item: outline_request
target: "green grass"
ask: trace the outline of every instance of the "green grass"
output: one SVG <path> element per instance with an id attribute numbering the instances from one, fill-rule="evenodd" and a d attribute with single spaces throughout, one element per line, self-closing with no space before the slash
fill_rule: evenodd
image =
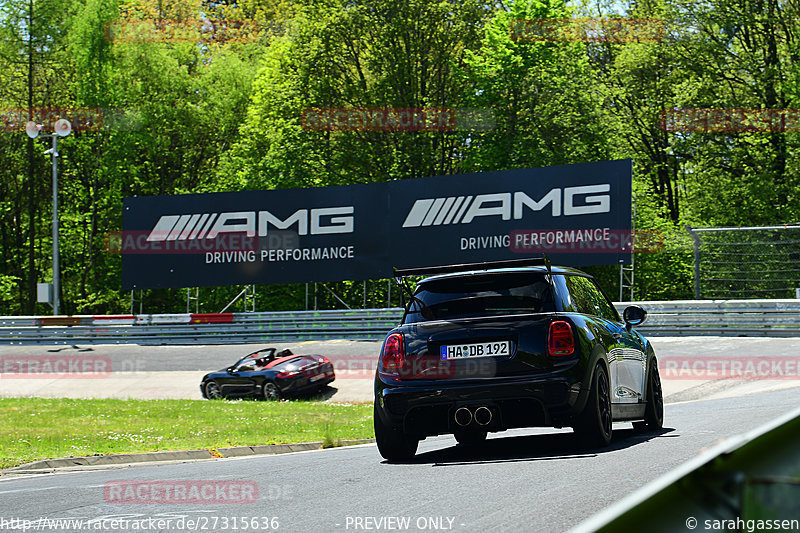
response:
<path id="1" fill-rule="evenodd" d="M 339 405 L 308 401 L 264 402 L 260 401 L 143 400 L 16 398 L 0 398 L 0 469 L 42 459 L 77 456 L 199 449 L 214 449 L 223 447 L 323 441 L 326 447 L 336 445 L 340 440 L 374 438 L 371 405 Z"/>

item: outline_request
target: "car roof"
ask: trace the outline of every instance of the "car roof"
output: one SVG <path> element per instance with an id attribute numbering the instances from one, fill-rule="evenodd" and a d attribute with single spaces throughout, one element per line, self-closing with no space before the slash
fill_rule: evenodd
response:
<path id="1" fill-rule="evenodd" d="M 522 267 L 502 268 L 478 270 L 473 270 L 436 275 L 428 277 L 419 281 L 418 284 L 422 284 L 445 279 L 451 279 L 464 278 L 476 276 L 512 274 L 520 274 L 531 273 L 546 274 L 548 271 L 546 266 L 533 266 L 529 267 Z M 550 271 L 555 274 L 574 275 L 578 275 L 586 277 L 592 277 L 591 275 L 574 268 L 569 267 L 551 266 Z"/>

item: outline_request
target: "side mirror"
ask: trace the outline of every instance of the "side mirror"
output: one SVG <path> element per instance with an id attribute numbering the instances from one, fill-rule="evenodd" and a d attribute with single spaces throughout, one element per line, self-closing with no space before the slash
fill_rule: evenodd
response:
<path id="1" fill-rule="evenodd" d="M 227 367 L 227 372 L 230 374 L 234 374 L 235 372 L 233 365 L 232 367 Z"/>
<path id="2" fill-rule="evenodd" d="M 629 331 L 635 326 L 639 326 L 645 322 L 648 313 L 640 306 L 633 305 L 625 308 L 623 314 L 623 319 L 626 325 L 626 329 Z"/>

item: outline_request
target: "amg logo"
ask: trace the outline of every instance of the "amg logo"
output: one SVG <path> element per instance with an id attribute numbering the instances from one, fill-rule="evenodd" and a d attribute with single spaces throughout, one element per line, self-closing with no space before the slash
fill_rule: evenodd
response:
<path id="1" fill-rule="evenodd" d="M 284 230 L 296 225 L 298 235 L 309 235 L 349 233 L 354 232 L 354 206 L 307 209 L 299 209 L 283 221 L 268 211 L 247 211 L 220 213 L 181 215 L 165 215 L 160 218 L 148 236 L 146 241 L 170 241 L 177 240 L 212 239 L 223 233 L 246 233 L 248 237 L 268 236 L 268 225 Z"/>
<path id="2" fill-rule="evenodd" d="M 610 212 L 610 183 L 576 187 L 554 188 L 537 201 L 523 192 L 489 194 L 417 200 L 406 217 L 403 227 L 415 227 L 448 224 L 467 224 L 472 222 L 474 218 L 482 216 L 500 216 L 503 220 L 522 219 L 526 208 L 535 211 L 543 210 L 549 203 L 553 217 L 603 213 Z M 575 196 L 585 196 L 583 205 L 575 205 Z"/>

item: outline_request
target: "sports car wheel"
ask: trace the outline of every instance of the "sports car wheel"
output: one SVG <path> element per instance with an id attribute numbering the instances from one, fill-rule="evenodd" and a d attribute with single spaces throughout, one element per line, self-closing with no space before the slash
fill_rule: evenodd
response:
<path id="1" fill-rule="evenodd" d="M 485 441 L 487 437 L 487 431 L 478 431 L 460 430 L 454 432 L 454 436 L 457 442 L 462 445 L 476 445 L 481 443 Z"/>
<path id="2" fill-rule="evenodd" d="M 599 446 L 605 446 L 610 443 L 612 435 L 612 421 L 610 387 L 607 372 L 602 364 L 597 364 L 592 379 L 592 384 L 586 406 L 574 428 L 576 433 L 584 443 Z"/>
<path id="3" fill-rule="evenodd" d="M 268 401 L 275 401 L 280 399 L 280 392 L 278 388 L 274 383 L 270 381 L 266 381 L 263 385 L 262 391 L 264 399 Z"/>
<path id="4" fill-rule="evenodd" d="M 377 446 L 381 456 L 390 462 L 407 460 L 412 459 L 418 448 L 419 440 L 406 434 L 402 431 L 389 427 L 381 421 L 376 407 L 374 407 L 374 427 Z"/>
<path id="5" fill-rule="evenodd" d="M 648 430 L 657 430 L 663 428 L 663 398 L 660 378 L 657 366 L 656 360 L 653 359 L 648 373 L 647 388 L 647 401 L 645 411 L 645 422 Z"/>
<path id="6" fill-rule="evenodd" d="M 208 381 L 204 387 L 206 397 L 211 400 L 223 398 L 218 384 L 215 381 Z"/>

